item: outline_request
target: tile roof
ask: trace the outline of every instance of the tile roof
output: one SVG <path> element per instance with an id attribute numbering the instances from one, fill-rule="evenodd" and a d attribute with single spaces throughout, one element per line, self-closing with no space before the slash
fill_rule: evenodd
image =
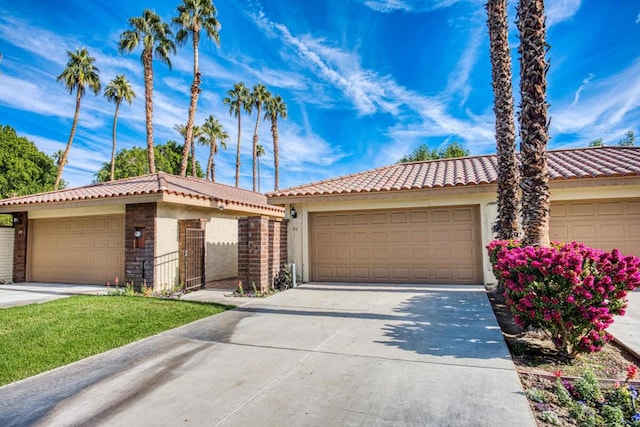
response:
<path id="1" fill-rule="evenodd" d="M 266 194 L 269 198 L 382 192 L 492 184 L 497 181 L 497 155 L 490 155 L 407 163 L 399 163 L 359 173 L 276 191 Z M 632 176 L 640 176 L 640 147 L 597 147 L 587 148 L 547 151 L 549 180 L 568 180 L 572 179 Z"/>
<path id="2" fill-rule="evenodd" d="M 232 204 L 242 207 L 263 209 L 273 212 L 283 212 L 282 208 L 268 204 L 266 195 L 197 178 L 176 176 L 162 172 L 158 173 L 151 174 L 108 182 L 103 182 L 81 187 L 65 189 L 32 195 L 23 196 L 0 200 L 0 207 L 31 205 L 48 203 L 82 201 L 120 197 L 131 197 L 149 195 L 172 195 L 179 196 L 189 199 L 197 199 L 214 202 L 222 202 L 226 204 Z"/>

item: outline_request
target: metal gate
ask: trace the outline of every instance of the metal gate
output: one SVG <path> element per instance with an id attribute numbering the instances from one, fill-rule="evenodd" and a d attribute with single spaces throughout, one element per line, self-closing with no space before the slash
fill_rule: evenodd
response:
<path id="1" fill-rule="evenodd" d="M 199 229 L 191 229 L 187 228 L 185 231 L 185 249 L 184 253 L 185 277 L 185 290 L 189 290 L 199 288 L 203 288 L 205 284 L 204 264 L 205 230 Z"/>

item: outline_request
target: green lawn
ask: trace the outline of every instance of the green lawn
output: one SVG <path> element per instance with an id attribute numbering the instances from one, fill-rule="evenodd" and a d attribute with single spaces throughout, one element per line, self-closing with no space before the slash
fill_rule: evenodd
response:
<path id="1" fill-rule="evenodd" d="M 121 346 L 178 326 L 224 311 L 228 308 L 222 305 L 126 296 L 74 296 L 45 303 L 0 309 L 0 386 Z"/>

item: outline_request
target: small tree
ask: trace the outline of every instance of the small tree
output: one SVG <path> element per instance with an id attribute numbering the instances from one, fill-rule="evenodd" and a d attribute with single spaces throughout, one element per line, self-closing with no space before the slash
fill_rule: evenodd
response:
<path id="1" fill-rule="evenodd" d="M 633 131 L 629 130 L 623 139 L 619 141 L 618 145 L 621 146 L 634 146 L 635 144 L 635 136 Z"/>
<path id="2" fill-rule="evenodd" d="M 403 163 L 423 161 L 440 159 L 451 158 L 456 158 L 468 156 L 470 154 L 468 150 L 463 147 L 460 143 L 453 141 L 445 147 L 438 150 L 430 150 L 426 144 L 423 144 L 418 147 L 411 153 L 404 156 L 400 159 L 399 163 Z"/>

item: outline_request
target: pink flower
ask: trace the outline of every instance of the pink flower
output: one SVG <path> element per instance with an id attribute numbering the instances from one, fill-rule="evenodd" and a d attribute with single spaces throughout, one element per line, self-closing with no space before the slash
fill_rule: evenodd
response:
<path id="1" fill-rule="evenodd" d="M 636 377 L 638 369 L 635 365 L 629 365 L 627 369 L 627 380 L 632 380 Z"/>

